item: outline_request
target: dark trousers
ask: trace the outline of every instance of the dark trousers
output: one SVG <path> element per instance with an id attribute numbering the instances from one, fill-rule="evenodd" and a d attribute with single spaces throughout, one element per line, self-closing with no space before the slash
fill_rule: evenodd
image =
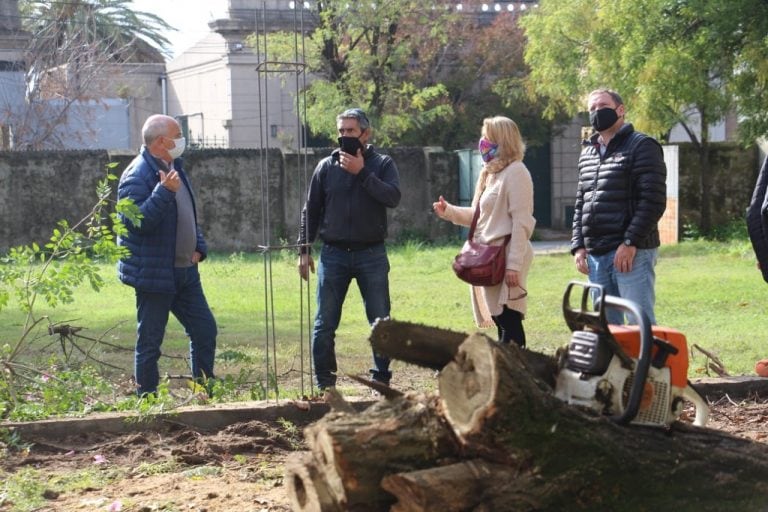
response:
<path id="1" fill-rule="evenodd" d="M 156 392 L 159 381 L 158 361 L 161 354 L 161 347 L 170 312 L 178 319 L 190 340 L 190 357 L 193 377 L 198 380 L 214 378 L 213 370 L 216 344 L 217 328 L 215 320 L 204 295 L 197 265 L 189 267 L 173 269 L 176 288 L 176 294 L 150 293 L 136 290 L 137 319 L 138 323 L 135 356 L 135 377 L 139 395 Z"/>
<path id="2" fill-rule="evenodd" d="M 522 314 L 518 311 L 510 309 L 505 305 L 501 314 L 496 316 L 491 316 L 497 327 L 498 333 L 498 341 L 501 343 L 508 343 L 513 342 L 523 348 L 526 346 L 526 339 L 522 321 Z"/>
<path id="3" fill-rule="evenodd" d="M 318 269 L 317 298 L 317 310 L 313 329 L 312 346 L 317 386 L 322 389 L 336 385 L 337 367 L 335 345 L 335 334 L 340 322 L 343 304 L 351 282 L 355 279 L 362 297 L 368 322 L 372 324 L 379 318 L 389 317 L 390 311 L 390 302 L 388 276 L 390 268 L 385 246 L 381 243 L 361 250 L 345 250 L 326 244 L 322 247 Z M 392 376 L 389 359 L 373 352 L 373 367 L 370 372 L 374 380 L 388 384 Z"/>

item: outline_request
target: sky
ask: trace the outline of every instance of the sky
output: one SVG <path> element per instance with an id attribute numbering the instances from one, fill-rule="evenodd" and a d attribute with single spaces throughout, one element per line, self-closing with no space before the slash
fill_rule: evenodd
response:
<path id="1" fill-rule="evenodd" d="M 228 4 L 227 0 L 132 0 L 134 10 L 153 13 L 178 30 L 165 35 L 172 43 L 171 51 L 175 57 L 193 45 L 209 32 L 208 21 L 222 17 L 226 10 Z"/>

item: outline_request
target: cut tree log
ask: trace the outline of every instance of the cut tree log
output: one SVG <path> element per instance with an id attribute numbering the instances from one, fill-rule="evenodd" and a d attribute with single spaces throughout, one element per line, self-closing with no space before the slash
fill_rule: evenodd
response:
<path id="1" fill-rule="evenodd" d="M 541 485 L 529 485 L 520 500 L 505 492 L 504 501 L 509 510 L 672 510 L 681 511 L 768 510 L 768 451 L 766 447 L 711 430 L 684 425 L 672 430 L 658 428 L 618 425 L 590 410 L 582 410 L 568 405 L 555 398 L 543 383 L 529 372 L 522 350 L 515 346 L 502 346 L 481 335 L 472 335 L 461 346 L 455 360 L 440 373 L 440 394 L 446 418 L 463 442 L 488 446 L 497 463 L 508 459 L 513 466 L 527 460 L 531 468 L 521 476 L 529 478 L 536 474 Z"/>
<path id="2" fill-rule="evenodd" d="M 548 422 L 552 411 L 559 402 L 551 393 L 553 388 L 537 378 L 527 365 L 524 352 L 515 346 L 512 351 L 479 333 L 468 337 L 460 347 L 453 361 L 445 367 L 439 376 L 439 392 L 444 408 L 444 415 L 460 439 L 478 441 L 486 445 L 491 437 L 499 434 L 494 427 L 498 424 L 505 437 L 530 420 Z M 541 401 L 530 401 L 534 396 Z"/>
<path id="3" fill-rule="evenodd" d="M 332 413 L 305 429 L 305 438 L 313 456 L 313 460 L 324 481 L 322 488 L 327 488 L 334 503 L 343 510 L 386 510 L 395 499 L 380 487 L 381 478 L 388 474 L 430 467 L 442 459 L 454 460 L 458 454 L 458 445 L 449 428 L 436 410 L 437 400 L 420 395 L 407 395 L 391 400 L 382 400 L 359 414 Z M 306 487 L 319 486 L 313 479 Z M 294 478 L 303 478 L 297 471 Z"/>
<path id="4" fill-rule="evenodd" d="M 374 325 L 370 337 L 373 350 L 392 359 L 396 359 L 436 370 L 440 370 L 453 359 L 459 347 L 466 337 L 464 333 L 412 323 L 380 318 Z"/>
<path id="5" fill-rule="evenodd" d="M 454 359 L 460 346 L 467 339 L 467 334 L 444 329 L 390 319 L 380 319 L 375 324 L 371 333 L 370 340 L 373 350 L 390 358 L 437 370 L 441 370 Z M 557 368 L 555 358 L 534 351 L 522 350 L 527 364 L 536 376 L 553 387 Z"/>
<path id="6" fill-rule="evenodd" d="M 399 499 L 389 512 L 428 512 L 432 511 L 453 512 L 471 510 L 482 504 L 489 505 L 486 494 L 489 488 L 499 487 L 499 482 L 504 482 L 506 486 L 519 483 L 517 470 L 507 466 L 495 464 L 480 459 L 466 461 L 434 468 L 386 476 L 382 481 L 382 487 Z"/>
<path id="7" fill-rule="evenodd" d="M 343 512 L 343 508 L 332 497 L 326 480 L 321 473 L 314 458 L 310 452 L 297 452 L 292 454 L 286 459 L 285 468 L 285 483 L 293 511 L 310 512 Z"/>
<path id="8" fill-rule="evenodd" d="M 442 329 L 390 323 L 385 343 L 372 337 L 372 345 L 383 355 L 439 369 L 439 398 L 410 395 L 382 401 L 360 414 L 331 414 L 305 431 L 312 455 L 307 471 L 294 471 L 295 478 L 308 480 L 294 482 L 293 489 L 327 489 L 333 504 L 319 506 L 319 510 L 412 511 L 430 510 L 517 511 L 636 511 L 673 510 L 677 512 L 768 511 L 768 449 L 763 445 L 677 421 L 670 429 L 617 424 L 591 410 L 572 407 L 554 397 L 550 381 L 554 359 L 512 346 L 501 345 L 480 334 L 467 337 L 459 344 Z M 313 491 L 319 503 L 323 492 Z M 297 510 L 318 510 L 308 506 Z"/>

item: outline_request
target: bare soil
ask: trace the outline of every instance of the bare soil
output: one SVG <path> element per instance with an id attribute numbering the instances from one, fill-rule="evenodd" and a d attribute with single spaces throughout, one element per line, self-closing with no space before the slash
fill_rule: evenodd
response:
<path id="1" fill-rule="evenodd" d="M 291 511 L 283 480 L 283 465 L 287 455 L 296 449 L 304 449 L 301 434 L 304 425 L 289 426 L 252 421 L 232 425 L 215 432 L 199 432 L 185 427 L 170 425 L 166 430 L 115 435 L 99 433 L 74 434 L 60 439 L 42 439 L 24 440 L 35 443 L 28 451 L 12 451 L 0 464 L 0 468 L 10 474 L 32 467 L 47 475 L 51 479 L 91 468 L 117 475 L 108 485 L 87 487 L 81 490 L 56 493 L 51 487 L 45 494 L 48 506 L 36 510 L 65 511 L 73 510 L 172 511 Z M 711 418 L 708 427 L 762 443 L 768 441 L 768 408 L 765 401 L 758 398 L 737 402 L 725 398 L 711 405 Z M 0 510 L 14 510 L 13 505 L 7 502 L 0 504 Z"/>
<path id="2" fill-rule="evenodd" d="M 45 491 L 49 506 L 40 510 L 207 511 L 286 511 L 291 509 L 282 484 L 284 460 L 287 454 L 301 446 L 300 430 L 294 435 L 280 426 L 253 421 L 231 425 L 217 432 L 200 432 L 186 428 L 169 426 L 168 430 L 111 435 L 100 433 L 76 434 L 57 440 L 31 440 L 34 444 L 28 452 L 12 452 L 1 464 L 4 471 L 11 473 L 30 467 L 49 475 L 50 480 L 90 468 L 96 468 L 117 477 L 107 485 L 58 494 L 52 488 Z M 7 504 L 2 510 L 13 510 L 13 504 Z"/>

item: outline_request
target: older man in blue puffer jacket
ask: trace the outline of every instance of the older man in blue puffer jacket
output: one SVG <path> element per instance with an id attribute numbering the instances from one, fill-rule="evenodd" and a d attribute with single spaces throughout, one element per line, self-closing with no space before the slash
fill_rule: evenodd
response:
<path id="1" fill-rule="evenodd" d="M 156 393 L 159 380 L 158 362 L 169 313 L 173 313 L 185 329 L 190 341 L 190 356 L 193 376 L 198 382 L 209 383 L 213 373 L 217 330 L 216 323 L 203 292 L 197 265 L 206 258 L 206 245 L 198 224 L 194 197 L 180 158 L 186 144 L 178 122 L 170 116 L 154 115 L 147 119 L 142 130 L 144 146 L 122 175 L 118 188 L 118 199 L 129 198 L 139 207 L 142 217 L 136 224 L 122 218 L 129 232 L 118 238 L 118 244 L 128 248 L 132 253 L 117 264 L 120 281 L 135 288 L 138 324 L 135 357 L 135 376 L 138 394 Z"/>

